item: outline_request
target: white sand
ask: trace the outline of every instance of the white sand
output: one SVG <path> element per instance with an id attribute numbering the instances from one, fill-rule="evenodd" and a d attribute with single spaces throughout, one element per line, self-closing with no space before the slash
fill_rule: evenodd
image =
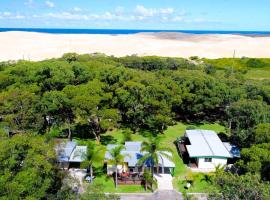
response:
<path id="1" fill-rule="evenodd" d="M 51 34 L 22 32 L 0 32 L 0 61 L 24 59 L 29 60 L 41 60 L 49 58 L 59 57 L 68 52 L 85 53 L 93 53 L 97 52 L 104 53 L 108 55 L 121 56 L 136 54 L 141 56 L 146 55 L 152 55 L 176 57 L 186 57 L 195 56 L 211 58 L 232 57 L 235 49 L 237 57 L 270 57 L 270 37 L 252 37 L 236 35 L 195 35 L 176 33 L 146 33 L 126 35 L 111 35 L 71 34 Z"/>

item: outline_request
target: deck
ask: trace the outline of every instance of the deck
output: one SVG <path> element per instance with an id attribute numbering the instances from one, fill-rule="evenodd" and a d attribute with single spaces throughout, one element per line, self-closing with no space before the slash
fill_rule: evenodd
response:
<path id="1" fill-rule="evenodd" d="M 127 185 L 139 185 L 143 184 L 143 178 L 142 174 L 136 173 L 123 173 L 119 175 L 118 180 L 118 184 Z"/>

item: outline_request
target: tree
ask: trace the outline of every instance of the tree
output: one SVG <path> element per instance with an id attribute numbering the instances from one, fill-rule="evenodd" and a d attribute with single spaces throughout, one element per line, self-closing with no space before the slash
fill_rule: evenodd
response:
<path id="1" fill-rule="evenodd" d="M 261 182 L 258 176 L 249 174 L 243 175 L 241 176 L 229 173 L 224 173 L 217 176 L 215 178 L 215 182 L 218 186 L 220 190 L 220 193 L 213 193 L 209 195 L 208 199 L 213 200 L 223 199 L 224 200 L 229 200 L 233 199 L 238 200 L 248 200 L 252 199 L 261 200 L 268 199 L 270 196 L 270 189 L 268 185 Z"/>
<path id="2" fill-rule="evenodd" d="M 243 99 L 230 105 L 227 110 L 228 119 L 231 123 L 231 127 L 233 130 L 237 130 L 253 128 L 256 125 L 260 123 L 264 123 L 269 121 L 269 112 L 270 108 L 267 104 L 262 101 L 254 100 L 245 100 Z"/>
<path id="3" fill-rule="evenodd" d="M 144 181 L 145 191 L 147 191 L 148 186 L 148 184 L 153 192 L 153 184 L 157 183 L 156 182 L 155 178 L 153 177 L 151 173 L 148 169 L 144 169 L 143 175 Z"/>
<path id="4" fill-rule="evenodd" d="M 45 92 L 42 98 L 41 105 L 44 114 L 46 119 L 47 125 L 47 126 L 51 127 L 52 123 L 61 124 L 61 125 L 66 123 L 67 124 L 68 132 L 68 139 L 71 140 L 71 136 L 72 132 L 71 129 L 71 125 L 73 122 L 75 117 L 73 113 L 70 100 L 64 92 L 60 91 L 51 91 L 49 92 Z"/>
<path id="5" fill-rule="evenodd" d="M 111 157 L 108 161 L 108 163 L 112 164 L 115 168 L 115 188 L 117 188 L 118 184 L 118 165 L 122 165 L 124 161 L 124 159 L 126 155 L 121 152 L 126 148 L 122 145 L 118 145 L 120 146 L 117 146 L 109 151 L 110 157 Z"/>
<path id="6" fill-rule="evenodd" d="M 241 154 L 242 159 L 237 163 L 241 168 L 244 172 L 249 172 L 251 173 L 260 175 L 263 180 L 265 180 L 270 181 L 270 143 L 263 143 L 265 144 L 260 144 L 251 146 L 250 148 L 246 148 L 242 149 Z"/>
<path id="7" fill-rule="evenodd" d="M 100 138 L 101 134 L 107 131 L 107 130 L 116 126 L 118 121 L 121 119 L 118 110 L 113 108 L 108 108 L 105 102 L 109 101 L 111 94 L 107 93 L 103 90 L 104 84 L 96 80 L 95 81 L 91 81 L 84 85 L 80 85 L 79 87 L 67 87 L 74 91 L 67 91 L 68 95 L 72 98 L 72 105 L 75 113 L 77 117 L 77 121 L 83 124 L 86 124 L 89 128 L 90 133 L 94 135 L 98 143 L 100 142 Z"/>
<path id="8" fill-rule="evenodd" d="M 220 110 L 224 105 L 226 101 L 229 96 L 229 88 L 221 78 L 219 80 L 209 75 L 195 71 L 177 71 L 170 74 L 170 75 L 181 91 L 181 100 L 180 104 L 175 104 L 173 111 L 183 118 L 183 116 L 187 119 L 194 119 L 198 118 L 202 119 L 214 117 L 214 118 L 219 117 L 223 114 Z"/>
<path id="9" fill-rule="evenodd" d="M 143 84 L 132 81 L 126 81 L 123 87 L 116 89 L 115 94 L 116 92 L 116 100 L 118 108 L 121 112 L 122 118 L 125 122 L 129 124 L 133 132 L 136 132 L 137 129 L 142 126 L 145 113 L 144 112 L 144 106 L 142 102 L 145 87 Z"/>
<path id="10" fill-rule="evenodd" d="M 0 141 L 0 196 L 5 199 L 40 199 L 44 198 L 52 191 L 59 189 L 60 185 L 56 184 L 58 178 L 57 171 L 55 167 L 56 160 L 53 146 L 49 143 L 47 143 L 44 137 L 24 133 L 26 134 L 18 134 L 10 138 L 1 138 Z"/>
<path id="11" fill-rule="evenodd" d="M 101 146 L 99 146 L 92 142 L 88 142 L 87 145 L 87 152 L 84 154 L 83 155 L 84 162 L 82 162 L 81 166 L 84 167 L 88 167 L 90 171 L 90 181 L 92 184 L 93 176 L 93 166 L 98 165 L 101 163 L 103 163 L 104 153 L 104 148 Z"/>
<path id="12" fill-rule="evenodd" d="M 270 143 L 270 123 L 265 123 L 263 124 L 259 124 L 256 126 L 254 131 L 255 143 L 259 144 L 262 143 Z"/>
<path id="13" fill-rule="evenodd" d="M 252 130 L 257 124 L 269 122 L 270 117 L 269 112 L 270 107 L 265 103 L 261 101 L 255 100 L 244 100 L 244 99 L 237 102 L 232 103 L 228 108 L 227 111 L 228 120 L 232 131 L 232 140 L 233 140 L 235 144 L 239 145 L 241 147 L 245 147 L 249 146 L 252 142 L 253 138 Z"/>
<path id="14" fill-rule="evenodd" d="M 123 138 L 122 143 L 125 144 L 125 142 L 130 141 L 132 141 L 132 131 L 130 129 L 126 129 L 121 133 L 123 134 Z"/>
<path id="15" fill-rule="evenodd" d="M 159 162 L 162 162 L 162 170 L 164 174 L 164 168 L 163 161 L 162 157 L 165 157 L 171 160 L 172 160 L 172 153 L 171 155 L 172 150 L 170 148 L 166 147 L 161 144 L 161 138 L 159 137 L 151 137 L 149 141 L 145 141 L 142 143 L 141 152 L 145 154 L 140 158 L 139 163 L 140 164 L 144 166 L 144 165 L 149 164 L 150 166 L 150 170 L 153 175 L 154 171 L 154 167 L 156 167 L 157 173 L 160 173 L 158 172 L 159 166 Z"/>
<path id="16" fill-rule="evenodd" d="M 3 118 L 4 121 L 8 123 L 9 127 L 12 132 L 25 132 L 29 130 L 36 131 L 40 130 L 42 128 L 44 121 L 42 115 L 39 111 L 37 106 L 39 102 L 40 98 L 39 96 L 34 94 L 31 90 L 31 88 L 25 89 L 15 88 L 9 90 L 5 92 L 0 93 L 0 114 Z"/>
<path id="17" fill-rule="evenodd" d="M 40 87 L 42 92 L 44 92 L 54 90 L 61 90 L 66 86 L 74 81 L 74 73 L 72 70 L 72 66 L 69 64 L 63 61 L 49 60 L 50 61 L 45 61 L 37 63 L 35 67 L 37 68 L 31 71 L 31 81 L 33 81 Z"/>

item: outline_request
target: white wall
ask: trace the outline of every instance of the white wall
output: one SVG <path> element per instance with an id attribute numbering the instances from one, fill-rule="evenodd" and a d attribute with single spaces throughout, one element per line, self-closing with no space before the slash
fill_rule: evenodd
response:
<path id="1" fill-rule="evenodd" d="M 205 163 L 204 158 L 198 158 L 197 160 L 198 168 L 205 169 L 215 169 L 215 167 L 219 166 L 217 165 L 223 166 L 227 164 L 227 159 L 225 158 L 212 158 L 212 162 L 206 162 Z"/>

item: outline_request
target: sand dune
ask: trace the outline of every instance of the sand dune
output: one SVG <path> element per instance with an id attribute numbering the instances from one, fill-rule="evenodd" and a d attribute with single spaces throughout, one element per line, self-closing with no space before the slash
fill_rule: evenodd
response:
<path id="1" fill-rule="evenodd" d="M 235 49 L 237 57 L 270 57 L 270 36 L 266 37 L 254 37 L 235 35 L 198 35 L 175 33 L 145 33 L 125 35 L 100 35 L 82 34 L 78 35 L 74 34 L 50 34 L 27 32 L 0 32 L 0 61 L 24 59 L 29 60 L 40 60 L 62 56 L 65 52 L 89 53 L 93 53 L 97 52 L 104 53 L 108 55 L 121 56 L 136 54 L 141 56 L 146 55 L 152 55 L 176 57 L 186 57 L 195 56 L 211 58 L 232 57 Z"/>

